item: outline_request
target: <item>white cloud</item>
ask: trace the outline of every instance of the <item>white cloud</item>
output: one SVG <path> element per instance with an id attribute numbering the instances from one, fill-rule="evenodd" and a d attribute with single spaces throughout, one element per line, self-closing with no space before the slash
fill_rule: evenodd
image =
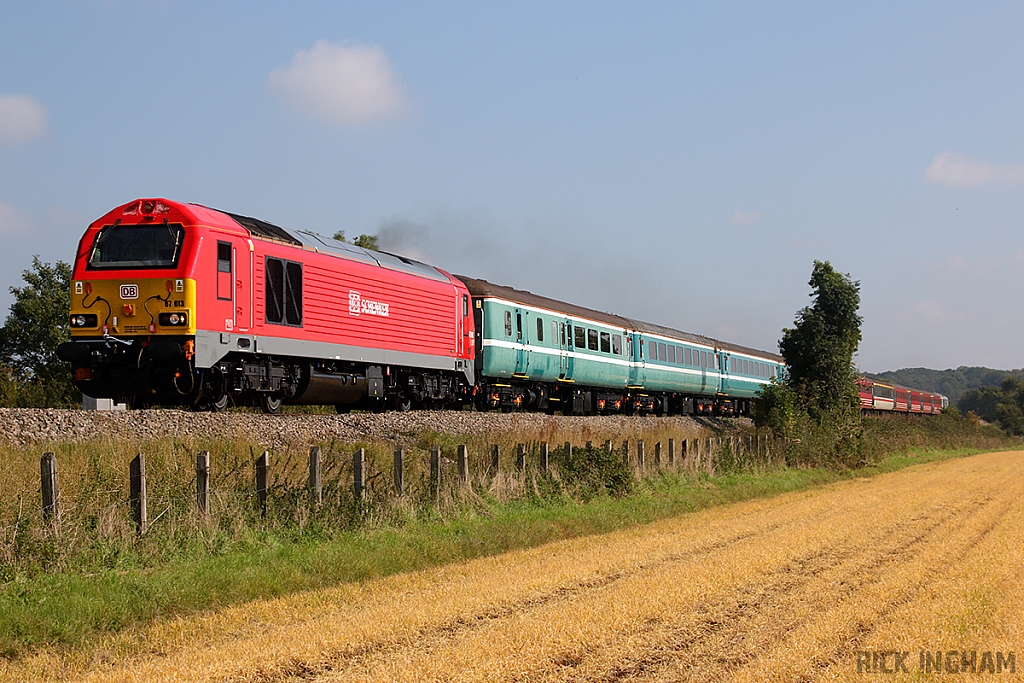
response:
<path id="1" fill-rule="evenodd" d="M 950 317 L 940 302 L 933 300 L 926 300 L 915 303 L 912 307 L 913 311 L 922 319 L 927 322 L 937 323 L 947 321 Z"/>
<path id="2" fill-rule="evenodd" d="M 757 221 L 760 217 L 759 213 L 750 211 L 746 211 L 741 207 L 737 207 L 732 218 L 731 222 L 733 226 L 738 227 L 749 225 Z"/>
<path id="3" fill-rule="evenodd" d="M 404 113 L 409 105 L 405 90 L 382 48 L 351 43 L 341 44 L 317 41 L 311 50 L 298 52 L 290 65 L 274 69 L 268 76 L 268 87 L 284 104 L 301 113 L 325 121 L 347 125 L 357 125 L 374 122 Z"/>
<path id="4" fill-rule="evenodd" d="M 47 113 L 45 107 L 30 95 L 21 94 L 17 95 L 0 95 L 0 147 L 11 146 L 27 142 L 44 135 L 47 130 Z"/>
<path id="5" fill-rule="evenodd" d="M 29 215 L 13 206 L 0 202 L 0 235 L 9 235 L 27 232 L 32 224 L 32 220 Z"/>
<path id="6" fill-rule="evenodd" d="M 1003 165 L 993 164 L 969 157 L 944 151 L 938 154 L 925 172 L 925 178 L 930 182 L 958 187 L 983 185 L 990 183 L 1012 184 L 1024 182 L 1024 165 Z"/>

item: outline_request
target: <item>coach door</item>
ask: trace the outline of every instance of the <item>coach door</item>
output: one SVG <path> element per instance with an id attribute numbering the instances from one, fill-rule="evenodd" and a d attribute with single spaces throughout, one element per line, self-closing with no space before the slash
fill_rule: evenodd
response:
<path id="1" fill-rule="evenodd" d="M 559 380 L 568 381 L 572 379 L 573 365 L 573 357 L 570 353 L 572 341 L 572 323 L 568 318 L 559 323 L 559 332 L 557 340 L 559 352 Z"/>
<path id="2" fill-rule="evenodd" d="M 526 314 L 521 308 L 514 309 L 514 325 L 516 357 L 516 364 L 515 375 L 519 375 L 526 376 L 528 373 L 529 359 L 529 353 L 525 331 L 528 327 L 525 320 Z"/>

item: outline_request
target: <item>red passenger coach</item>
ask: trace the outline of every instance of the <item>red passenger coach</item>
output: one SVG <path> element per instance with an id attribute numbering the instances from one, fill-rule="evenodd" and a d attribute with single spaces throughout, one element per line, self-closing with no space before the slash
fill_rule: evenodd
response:
<path id="1" fill-rule="evenodd" d="M 230 404 L 258 404 L 272 413 L 284 402 L 300 404 L 334 404 L 342 411 L 352 407 L 409 409 L 413 405 L 459 404 L 467 398 L 474 379 L 474 333 L 468 292 L 460 281 L 432 266 L 382 252 L 370 251 L 310 232 L 285 229 L 256 219 L 163 199 L 141 199 L 119 207 L 91 225 L 81 240 L 74 265 L 71 299 L 71 341 L 60 348 L 61 358 L 71 362 L 76 383 L 86 395 L 126 400 L 137 405 L 172 404 L 221 409 Z"/>
<path id="2" fill-rule="evenodd" d="M 898 385 L 881 383 L 866 377 L 860 377 L 858 381 L 858 390 L 861 409 L 865 411 L 879 412 L 888 411 L 907 414 L 939 414 L 948 404 L 948 398 L 940 394 L 919 391 Z"/>

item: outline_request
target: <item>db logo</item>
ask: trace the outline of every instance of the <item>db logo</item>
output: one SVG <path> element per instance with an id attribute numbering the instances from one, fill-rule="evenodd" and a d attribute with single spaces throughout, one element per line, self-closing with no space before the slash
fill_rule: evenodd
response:
<path id="1" fill-rule="evenodd" d="M 124 300 L 137 299 L 139 295 L 138 289 L 138 285 L 134 284 L 124 284 L 120 286 L 120 298 Z"/>
<path id="2" fill-rule="evenodd" d="M 352 316 L 360 316 L 361 304 L 361 296 L 358 291 L 350 290 L 349 295 L 349 311 Z"/>

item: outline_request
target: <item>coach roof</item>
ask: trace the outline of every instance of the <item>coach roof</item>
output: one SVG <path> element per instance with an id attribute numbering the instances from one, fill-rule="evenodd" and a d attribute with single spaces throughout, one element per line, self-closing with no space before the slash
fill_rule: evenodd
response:
<path id="1" fill-rule="evenodd" d="M 673 328 L 649 323 L 556 300 L 526 291 L 491 283 L 485 280 L 456 275 L 465 285 L 473 296 L 482 297 L 493 297 L 516 303 L 604 323 L 614 326 L 685 341 L 772 360 L 783 364 L 783 359 L 775 354 L 720 341 L 709 337 L 681 331 Z"/>

